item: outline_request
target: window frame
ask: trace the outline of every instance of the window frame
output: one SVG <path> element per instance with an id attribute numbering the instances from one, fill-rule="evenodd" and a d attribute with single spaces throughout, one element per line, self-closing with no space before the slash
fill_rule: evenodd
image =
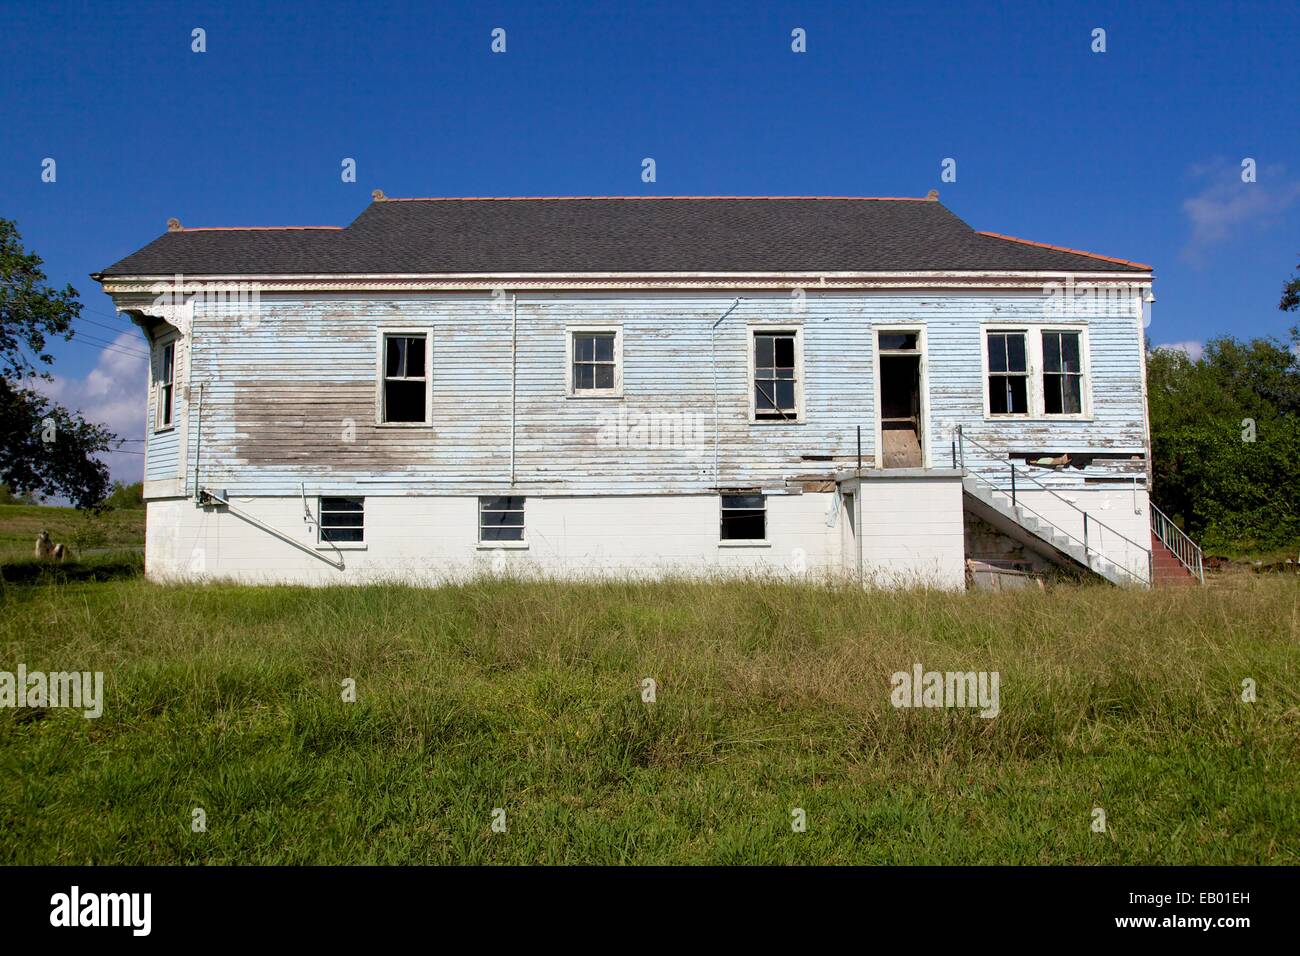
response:
<path id="1" fill-rule="evenodd" d="M 1047 323 L 1025 322 L 998 322 L 982 324 L 980 339 L 981 369 L 981 384 L 984 420 L 989 422 L 1012 421 L 1094 421 L 1091 358 L 1088 324 L 1082 323 L 1059 322 Z M 1026 339 L 1026 363 L 1029 380 L 1027 392 L 1028 410 L 1025 414 L 992 414 L 990 408 L 989 375 L 988 350 L 988 333 L 1015 332 L 1024 332 Z M 1081 380 L 1080 399 L 1081 411 L 1077 413 L 1049 413 L 1045 411 L 1043 334 L 1054 332 L 1078 333 L 1079 337 Z"/>
<path id="2" fill-rule="evenodd" d="M 1088 375 L 1086 369 L 1085 337 L 1082 330 L 1076 328 L 1058 327 L 1047 327 L 1039 330 L 1039 343 L 1043 360 L 1038 377 L 1043 399 L 1042 417 L 1054 420 L 1061 419 L 1082 419 L 1090 409 L 1086 386 Z M 1077 373 L 1068 373 L 1064 371 L 1064 350 L 1061 351 L 1062 370 L 1057 372 L 1049 372 L 1046 367 L 1046 350 L 1043 346 L 1044 335 L 1078 334 L 1079 360 L 1079 369 Z M 1080 410 L 1076 412 L 1047 412 L 1047 391 L 1046 376 L 1052 375 L 1064 378 L 1077 374 L 1080 380 Z"/>
<path id="3" fill-rule="evenodd" d="M 433 329 L 426 327 L 380 327 L 376 332 L 375 426 L 381 428 L 427 428 L 432 426 L 433 340 Z M 385 384 L 388 379 L 385 373 L 386 345 L 388 338 L 409 338 L 422 337 L 425 341 L 424 399 L 425 417 L 423 421 L 409 422 L 386 422 Z M 409 381 L 416 381 L 414 377 L 405 377 Z"/>
<path id="4" fill-rule="evenodd" d="M 317 495 L 316 525 L 317 529 L 317 548 L 323 550 L 363 550 L 367 549 L 366 534 L 366 496 L 349 494 Z M 361 541 L 338 541 L 328 540 L 324 534 L 326 529 L 324 519 L 326 512 L 325 503 L 326 499 L 349 499 L 361 502 Z M 342 514 L 355 512 L 330 511 L 331 514 L 337 513 Z"/>
<path id="5" fill-rule="evenodd" d="M 623 398 L 623 331 L 620 325 L 565 325 L 565 397 L 572 399 Z M 577 389 L 574 377 L 574 366 L 575 358 L 574 341 L 575 335 L 614 335 L 613 355 L 614 381 L 613 387 L 608 389 Z"/>
<path id="6" fill-rule="evenodd" d="M 504 494 L 488 494 L 476 496 L 477 547 L 481 550 L 502 549 L 527 549 L 528 545 L 527 531 L 528 521 L 527 495 L 506 493 Z M 523 522 L 520 526 L 520 538 L 491 540 L 483 537 L 483 525 L 484 501 L 495 498 L 520 498 L 520 505 L 519 509 L 495 509 L 502 513 L 520 513 L 523 517 Z"/>
<path id="7" fill-rule="evenodd" d="M 804 424 L 807 420 L 805 394 L 804 341 L 802 324 L 782 323 L 750 323 L 746 325 L 747 347 L 747 388 L 748 420 L 751 425 L 789 425 Z M 776 335 L 792 335 L 794 340 L 794 390 L 795 412 L 793 417 L 785 418 L 758 417 L 755 396 L 757 378 L 756 371 L 756 339 L 759 334 Z"/>
<path id="8" fill-rule="evenodd" d="M 165 361 L 170 349 L 171 367 L 168 379 L 165 384 L 160 374 L 154 378 L 154 425 L 153 430 L 155 434 L 173 431 L 176 427 L 176 359 L 179 336 L 173 332 L 159 338 L 155 344 L 159 374 L 165 367 Z M 166 388 L 172 389 L 166 406 L 169 413 L 167 422 L 163 422 L 163 393 Z"/>
<path id="9" fill-rule="evenodd" d="M 765 547 L 771 545 L 768 500 L 770 496 L 761 490 L 722 493 L 718 494 L 718 543 L 720 547 Z M 751 511 L 759 509 L 741 508 L 727 508 L 726 499 L 741 497 L 757 497 L 762 501 L 763 538 L 723 538 L 724 516 L 726 511 Z"/>
<path id="10" fill-rule="evenodd" d="M 1026 420 L 1035 418 L 1035 363 L 1033 355 L 1033 340 L 1040 337 L 1035 335 L 1036 327 L 1022 323 L 999 326 L 984 326 L 981 337 L 982 383 L 985 419 L 994 421 L 1013 420 Z M 1025 369 L 1023 373 L 1000 373 L 992 371 L 989 365 L 989 336 L 993 334 L 1004 335 L 1014 333 L 1022 334 L 1024 341 Z M 1020 412 L 992 412 L 990 377 L 996 374 L 1021 375 L 1025 378 L 1025 389 L 1026 411 Z"/>
<path id="11" fill-rule="evenodd" d="M 931 424 L 930 420 L 928 326 L 923 322 L 888 322 L 871 326 L 872 373 L 873 383 L 872 394 L 876 467 L 880 467 L 879 460 L 883 453 L 883 425 L 881 411 L 883 405 L 881 368 L 880 361 L 882 355 L 918 355 L 920 439 L 923 469 L 931 467 Z M 880 349 L 881 336 L 891 334 L 916 334 L 916 344 L 914 349 Z"/>

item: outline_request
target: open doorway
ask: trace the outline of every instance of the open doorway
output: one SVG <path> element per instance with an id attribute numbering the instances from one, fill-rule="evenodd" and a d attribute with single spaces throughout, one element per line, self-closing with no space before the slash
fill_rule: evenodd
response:
<path id="1" fill-rule="evenodd" d="M 877 339 L 879 378 L 878 404 L 880 447 L 880 468 L 918 468 L 924 466 L 921 356 L 919 332 L 892 332 L 880 331 Z"/>

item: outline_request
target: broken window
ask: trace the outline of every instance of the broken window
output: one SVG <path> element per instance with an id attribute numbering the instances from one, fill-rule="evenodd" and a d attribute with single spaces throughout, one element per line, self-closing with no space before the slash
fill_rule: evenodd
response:
<path id="1" fill-rule="evenodd" d="M 721 495 L 721 527 L 720 536 L 722 540 L 766 540 L 766 500 L 763 494 L 749 494 L 745 495 Z"/>
<path id="2" fill-rule="evenodd" d="M 757 420 L 793 420 L 797 418 L 796 373 L 796 332 L 754 332 L 754 413 Z"/>
<path id="3" fill-rule="evenodd" d="M 617 367 L 616 345 L 617 331 L 578 331 L 572 333 L 572 363 L 571 374 L 572 390 L 573 394 L 606 392 L 613 393 L 617 387 Z"/>
<path id="4" fill-rule="evenodd" d="M 1000 331 L 987 333 L 989 408 L 990 415 L 1028 414 L 1029 406 L 1028 373 L 1026 344 L 1026 333 L 1022 331 Z"/>
<path id="5" fill-rule="evenodd" d="M 356 497 L 321 497 L 319 508 L 319 529 L 321 542 L 348 542 L 359 543 L 364 541 L 364 498 Z"/>
<path id="6" fill-rule="evenodd" d="M 1044 331 L 1042 335 L 1044 414 L 1080 414 L 1082 410 L 1082 376 L 1080 341 L 1080 333 L 1071 331 Z"/>
<path id="7" fill-rule="evenodd" d="M 521 496 L 486 496 L 479 498 L 480 514 L 480 543 L 488 543 L 506 541 L 524 541 L 524 508 L 525 498 Z"/>
<path id="8" fill-rule="evenodd" d="M 162 346 L 159 358 L 159 372 L 157 384 L 157 406 L 156 429 L 160 430 L 171 427 L 173 423 L 174 395 L 174 372 L 175 342 L 171 341 Z"/>
<path id="9" fill-rule="evenodd" d="M 426 335 L 386 334 L 384 338 L 383 375 L 383 408 L 382 421 L 386 423 L 426 423 L 428 419 L 426 406 L 427 386 Z"/>

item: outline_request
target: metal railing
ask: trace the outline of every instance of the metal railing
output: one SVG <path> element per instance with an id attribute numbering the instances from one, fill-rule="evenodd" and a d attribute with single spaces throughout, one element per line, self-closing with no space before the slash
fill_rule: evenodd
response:
<path id="1" fill-rule="evenodd" d="M 1204 585 L 1204 569 L 1202 549 L 1166 515 L 1150 502 L 1151 529 L 1154 535 L 1197 580 L 1200 584 Z"/>
<path id="2" fill-rule="evenodd" d="M 995 491 L 1009 496 L 1012 506 L 1029 512 L 1042 521 L 1047 527 L 1083 547 L 1086 566 L 1088 554 L 1094 554 L 1118 568 L 1135 581 L 1150 585 L 1154 583 L 1153 559 L 1151 549 L 1135 541 L 1096 518 L 1027 472 L 1021 477 L 1049 494 L 1082 516 L 1082 539 L 1071 534 L 1054 521 L 1022 503 L 1017 497 L 1017 470 L 1013 461 L 1007 459 L 1010 481 L 1010 493 L 988 477 L 966 468 L 964 455 L 967 442 L 979 449 L 995 461 L 1000 457 L 999 453 L 977 441 L 965 436 L 961 425 L 957 425 L 953 449 L 954 464 L 965 473 L 986 484 Z M 1090 545 L 1090 527 L 1103 529 L 1134 548 L 1144 556 L 1145 575 L 1136 571 L 1120 561 Z"/>

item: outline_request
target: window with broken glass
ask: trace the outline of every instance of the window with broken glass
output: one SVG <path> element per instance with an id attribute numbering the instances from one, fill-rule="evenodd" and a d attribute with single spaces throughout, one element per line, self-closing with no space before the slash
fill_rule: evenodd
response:
<path id="1" fill-rule="evenodd" d="M 1026 333 L 1022 331 L 1002 331 L 987 333 L 989 415 L 1023 415 L 1029 412 L 1028 368 L 1026 346 Z"/>
<path id="2" fill-rule="evenodd" d="M 382 418 L 383 423 L 423 424 L 428 421 L 427 406 L 427 335 L 388 334 L 384 336 Z"/>
<path id="3" fill-rule="evenodd" d="M 1081 362 L 1080 333 L 1071 331 L 1043 331 L 1042 336 L 1044 413 L 1050 415 L 1062 415 L 1081 414 L 1083 410 L 1082 403 L 1083 377 Z"/>
<path id="4" fill-rule="evenodd" d="M 796 379 L 796 334 L 792 332 L 754 332 L 754 415 L 757 420 L 794 420 L 798 417 Z"/>
<path id="5" fill-rule="evenodd" d="M 720 536 L 722 540 L 734 540 L 753 541 L 766 540 L 766 500 L 763 494 L 746 494 L 742 495 L 721 495 L 721 529 Z"/>
<path id="6" fill-rule="evenodd" d="M 524 541 L 524 508 L 525 498 L 521 496 L 486 496 L 479 498 L 480 514 L 479 526 L 481 543 L 512 542 Z"/>

